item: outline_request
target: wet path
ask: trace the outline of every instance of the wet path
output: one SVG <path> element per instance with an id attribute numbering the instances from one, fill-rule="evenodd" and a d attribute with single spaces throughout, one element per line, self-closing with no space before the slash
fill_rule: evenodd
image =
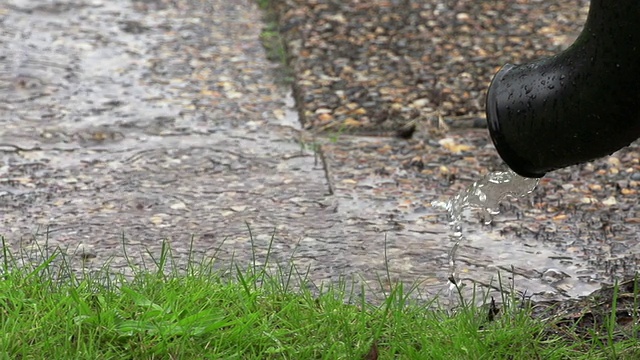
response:
<path id="1" fill-rule="evenodd" d="M 135 259 L 144 254 L 143 247 L 156 254 L 163 238 L 170 239 L 177 258 L 186 258 L 192 234 L 196 253 L 211 255 L 226 241 L 218 256 L 249 259 L 250 249 L 247 226 L 254 232 L 259 251 L 264 251 L 272 232 L 278 230 L 274 253 L 286 260 L 297 242 L 308 230 L 331 228 L 338 220 L 325 204 L 327 189 L 323 169 L 297 141 L 296 130 L 285 125 L 289 110 L 285 103 L 286 96 L 274 83 L 258 39 L 260 18 L 253 4 L 221 1 L 164 2 L 160 1 L 82 1 L 62 3 L 14 1 L 3 8 L 5 30 L 0 41 L 5 59 L 0 74 L 2 98 L 0 147 L 2 151 L 0 194 L 3 221 L 0 230 L 13 245 L 33 246 L 32 241 L 68 247 L 70 252 L 86 253 L 96 265 L 115 255 L 115 266 L 123 265 L 122 238 Z M 308 227 L 306 217 L 315 219 Z"/>
<path id="2" fill-rule="evenodd" d="M 391 281 L 422 282 L 420 290 L 432 294 L 446 287 L 450 246 L 445 214 L 430 207 L 431 201 L 453 193 L 474 179 L 464 171 L 471 156 L 496 163 L 496 155 L 482 132 L 452 135 L 456 142 L 469 147 L 462 154 L 434 141 L 409 142 L 385 138 L 340 137 L 337 141 L 318 139 L 299 129 L 287 91 L 277 86 L 259 40 L 261 15 L 252 1 L 68 0 L 53 3 L 43 0 L 10 0 L 0 5 L 0 57 L 0 213 L 0 232 L 16 249 L 31 250 L 38 245 L 61 246 L 81 265 L 97 268 L 110 259 L 114 267 L 124 266 L 123 243 L 135 262 L 149 261 L 146 250 L 157 255 L 163 239 L 170 240 L 177 261 L 188 259 L 192 239 L 195 255 L 217 256 L 224 265 L 233 257 L 244 263 L 251 259 L 250 227 L 260 261 L 274 235 L 272 257 L 281 262 L 293 257 L 300 271 L 309 270 L 309 277 L 317 282 L 354 276 L 375 290 L 368 293 L 375 296 L 388 264 Z M 492 230 L 471 225 L 468 236 L 470 240 L 459 252 L 464 277 L 488 284 L 498 269 L 517 267 L 516 288 L 537 292 L 561 290 L 572 297 L 593 290 L 598 284 L 578 280 L 584 264 L 564 259 L 568 247 L 537 241 L 533 235 L 518 237 L 503 229 L 519 224 L 515 219 L 532 206 L 510 202 Z M 413 158 L 423 152 L 442 157 L 438 162 Z M 322 157 L 310 150 L 314 141 L 322 142 Z M 629 223 L 626 234 L 637 235 L 637 223 Z M 459 167 L 458 182 L 446 175 Z M 587 270 L 593 274 L 600 264 L 590 264 Z M 371 162 L 372 153 L 385 162 Z M 634 252 L 633 246 L 620 251 Z"/>

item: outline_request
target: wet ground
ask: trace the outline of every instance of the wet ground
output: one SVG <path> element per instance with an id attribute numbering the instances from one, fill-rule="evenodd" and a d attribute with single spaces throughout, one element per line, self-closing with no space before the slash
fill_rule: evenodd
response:
<path id="1" fill-rule="evenodd" d="M 280 27 L 288 52 L 290 65 L 296 74 L 293 86 L 303 122 L 307 128 L 374 134 L 438 117 L 455 120 L 484 118 L 484 98 L 489 82 L 499 66 L 508 63 L 522 63 L 560 51 L 571 44 L 580 31 L 588 10 L 588 0 L 524 0 L 502 1 L 446 0 L 432 1 L 410 0 L 271 0 L 277 10 Z"/>
<path id="2" fill-rule="evenodd" d="M 275 86 L 259 40 L 260 17 L 251 3 L 132 1 L 82 1 L 59 3 L 29 1 L 13 1 L 3 7 L 3 46 L 2 103 L 2 232 L 11 244 L 30 248 L 37 244 L 61 245 L 98 265 L 113 255 L 115 267 L 123 265 L 123 243 L 138 262 L 144 247 L 157 254 L 162 239 L 169 239 L 177 258 L 186 258 L 192 238 L 195 253 L 210 256 L 226 241 L 218 256 L 228 259 L 233 255 L 246 261 L 250 253 L 248 225 L 256 236 L 257 251 L 264 252 L 272 232 L 278 230 L 274 253 L 280 259 L 288 258 L 297 242 L 316 227 L 329 228 L 337 220 L 324 203 L 327 191 L 323 169 L 313 162 L 313 154 L 301 148 L 296 130 L 287 126 L 286 93 Z M 300 226 L 304 216 L 315 218 L 318 225 Z"/>
<path id="3" fill-rule="evenodd" d="M 283 262 L 291 260 L 317 284 L 347 277 L 368 286 L 371 301 L 394 281 L 418 282 L 421 295 L 432 295 L 447 288 L 448 258 L 452 245 L 445 212 L 430 205 L 433 200 L 445 200 L 490 170 L 504 169 L 483 129 L 452 130 L 428 137 L 425 133 L 410 140 L 337 134 L 319 135 L 300 128 L 288 89 L 279 86 L 259 40 L 262 25 L 259 11 L 252 1 L 74 0 L 10 0 L 0 5 L 0 157 L 0 232 L 15 250 L 31 251 L 39 246 L 62 247 L 75 261 L 74 266 L 96 268 L 108 261 L 116 268 L 124 268 L 123 246 L 135 263 L 151 261 L 146 251 L 156 255 L 167 238 L 179 263 L 191 256 L 215 256 L 222 267 L 233 258 L 247 265 L 254 245 L 260 262 L 273 238 L 272 259 Z M 603 282 L 635 271 L 639 255 L 640 209 L 636 203 L 640 182 L 639 145 L 634 145 L 606 159 L 549 174 L 530 198 L 503 202 L 502 212 L 489 227 L 471 219 L 466 229 L 467 240 L 458 251 L 458 267 L 466 283 L 490 284 L 499 269 L 516 289 L 541 298 L 562 298 L 588 294 Z"/>

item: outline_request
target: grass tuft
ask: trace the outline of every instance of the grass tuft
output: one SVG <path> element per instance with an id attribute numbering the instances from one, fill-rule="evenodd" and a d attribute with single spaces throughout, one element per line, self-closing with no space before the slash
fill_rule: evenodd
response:
<path id="1" fill-rule="evenodd" d="M 115 274 L 107 267 L 97 272 L 74 275 L 60 251 L 55 251 L 38 264 L 30 265 L 13 257 L 3 240 L 2 279 L 0 283 L 0 357 L 8 359 L 363 359 L 579 359 L 637 358 L 637 342 L 589 342 L 549 336 L 546 323 L 532 319 L 529 309 L 514 298 L 505 297 L 498 312 L 494 299 L 486 299 L 486 305 L 478 307 L 464 301 L 453 311 L 435 306 L 435 302 L 420 302 L 410 296 L 415 287 L 405 289 L 401 282 L 393 286 L 380 306 L 366 303 L 364 292 L 356 297 L 344 281 L 334 285 L 316 287 L 307 280 L 307 272 L 299 273 L 293 265 L 275 267 L 275 271 L 267 271 L 267 264 L 258 267 L 255 260 L 246 269 L 234 264 L 235 275 L 230 278 L 215 270 L 212 261 L 191 261 L 182 272 L 172 261 L 171 248 L 165 243 L 149 269 L 135 269 L 133 278 Z M 311 288 L 321 289 L 312 293 Z"/>
<path id="2" fill-rule="evenodd" d="M 290 86 L 294 80 L 293 72 L 289 65 L 289 59 L 285 40 L 281 33 L 279 24 L 278 13 L 273 0 L 255 0 L 262 13 L 264 25 L 260 35 L 260 40 L 265 50 L 267 59 L 270 61 L 279 65 L 275 70 L 275 77 L 281 85 Z"/>

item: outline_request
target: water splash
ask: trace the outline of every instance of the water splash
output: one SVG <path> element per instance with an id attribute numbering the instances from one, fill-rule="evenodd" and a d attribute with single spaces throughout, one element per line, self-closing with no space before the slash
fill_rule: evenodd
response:
<path id="1" fill-rule="evenodd" d="M 499 202 L 508 197 L 523 197 L 531 193 L 538 184 L 539 179 L 522 177 L 511 170 L 507 171 L 491 172 L 451 198 L 447 202 L 435 201 L 431 205 L 447 210 L 449 217 L 449 224 L 452 231 L 450 238 L 454 244 L 449 254 L 450 274 L 449 278 L 450 284 L 449 289 L 451 294 L 461 285 L 457 274 L 456 257 L 456 252 L 461 242 L 465 240 L 463 223 L 465 210 L 472 209 L 479 209 L 481 217 L 485 224 L 491 224 L 494 215 L 499 214 Z"/>
<path id="2" fill-rule="evenodd" d="M 457 194 L 444 204 L 444 208 L 448 211 L 452 222 L 462 222 L 463 211 L 468 208 L 476 208 L 481 210 L 481 214 L 486 224 L 490 224 L 494 215 L 499 214 L 499 203 L 508 196 L 517 197 L 522 197 L 528 195 L 534 190 L 538 183 L 539 179 L 522 177 L 511 170 L 500 172 L 493 172 L 486 175 L 481 179 L 475 182 L 464 190 Z"/>

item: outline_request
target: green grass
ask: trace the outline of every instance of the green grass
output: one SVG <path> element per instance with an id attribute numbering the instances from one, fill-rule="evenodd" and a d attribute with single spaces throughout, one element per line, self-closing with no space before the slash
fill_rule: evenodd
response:
<path id="1" fill-rule="evenodd" d="M 284 39 L 281 34 L 278 19 L 278 14 L 274 7 L 273 0 L 255 0 L 262 13 L 263 20 L 265 24 L 260 35 L 260 40 L 265 50 L 267 59 L 272 62 L 279 64 L 275 71 L 275 76 L 279 84 L 286 86 L 290 86 L 294 80 L 293 70 L 289 67 L 288 55 Z"/>
<path id="2" fill-rule="evenodd" d="M 489 319 L 488 305 L 479 307 L 464 304 L 454 311 L 434 308 L 434 303 L 420 303 L 410 300 L 411 290 L 397 284 L 381 305 L 375 306 L 349 292 L 344 282 L 322 289 L 319 294 L 312 292 L 305 276 L 288 267 L 269 273 L 254 263 L 245 269 L 235 266 L 216 271 L 213 262 L 190 260 L 184 271 L 175 270 L 170 249 L 166 245 L 156 259 L 154 269 L 142 270 L 132 267 L 135 276 L 113 275 L 106 266 L 101 272 L 73 276 L 61 252 L 56 251 L 39 264 L 26 265 L 12 257 L 4 245 L 0 293 L 0 359 L 367 359 L 594 359 L 633 358 L 634 343 L 567 340 L 550 335 L 544 330 L 549 324 L 532 320 L 527 309 L 511 299 L 501 299 L 507 303 L 495 319 Z"/>

